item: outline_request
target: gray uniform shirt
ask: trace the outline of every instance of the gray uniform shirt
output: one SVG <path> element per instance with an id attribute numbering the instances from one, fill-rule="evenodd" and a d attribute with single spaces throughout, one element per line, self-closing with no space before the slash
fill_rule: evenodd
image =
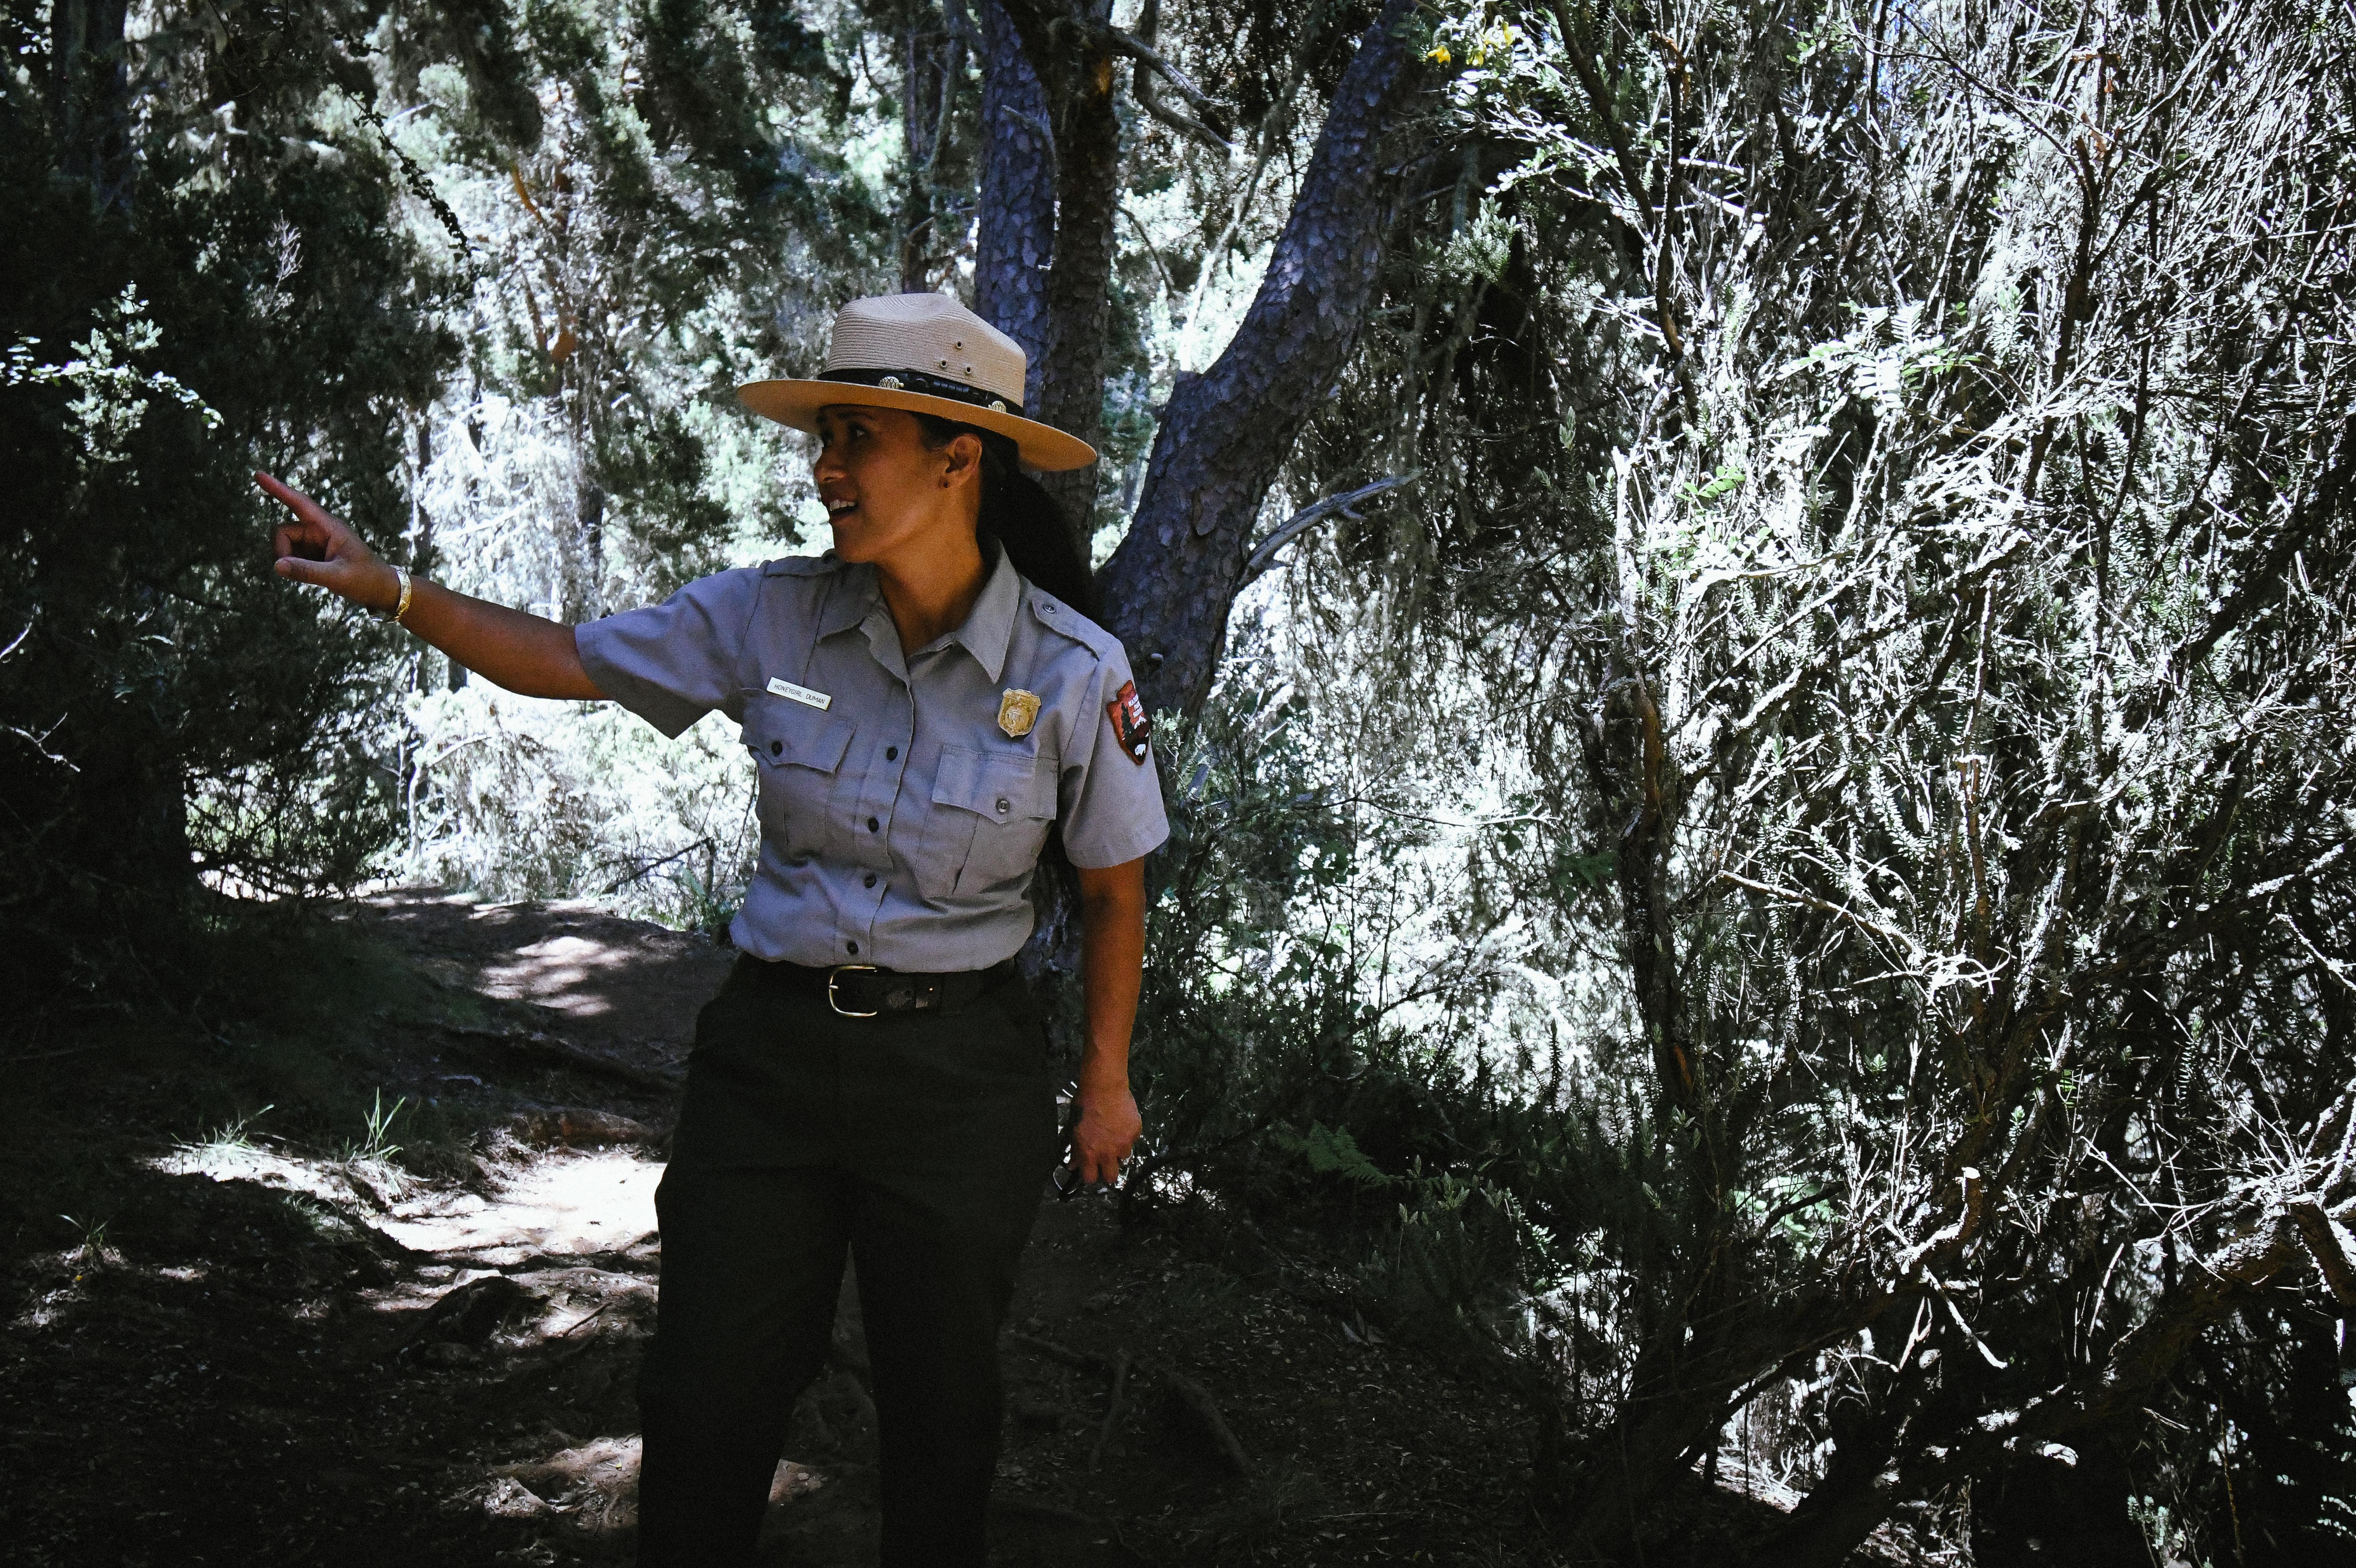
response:
<path id="1" fill-rule="evenodd" d="M 1027 891 L 1052 823 L 1059 819 L 1069 859 L 1084 869 L 1122 864 L 1156 848 L 1169 833 L 1155 767 L 1146 751 L 1126 655 L 1115 637 L 1023 579 L 1001 553 L 965 624 L 905 657 L 873 568 L 824 558 L 790 558 L 702 578 L 663 603 L 579 626 L 579 656 L 601 690 L 672 737 L 715 708 L 737 722 L 758 769 L 762 838 L 757 870 L 731 936 L 747 954 L 810 965 L 868 964 L 915 973 L 982 969 L 1017 953 L 1034 923 Z M 1035 716 L 1023 730 L 1023 693 L 1037 698 Z"/>

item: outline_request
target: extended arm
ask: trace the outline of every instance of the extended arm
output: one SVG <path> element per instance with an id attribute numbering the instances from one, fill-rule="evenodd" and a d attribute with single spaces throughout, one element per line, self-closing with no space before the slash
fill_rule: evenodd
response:
<path id="1" fill-rule="evenodd" d="M 1086 1034 L 1078 1078 L 1079 1119 L 1075 1132 L 1073 1165 L 1081 1181 L 1117 1181 L 1119 1166 L 1141 1134 L 1142 1124 L 1128 1081 L 1129 1051 L 1141 987 L 1144 946 L 1145 894 L 1142 859 L 1105 869 L 1080 869 Z"/>
<path id="2" fill-rule="evenodd" d="M 402 625 L 467 668 L 520 696 L 596 700 L 604 697 L 581 663 L 573 627 L 417 581 Z M 345 523 L 270 475 L 256 473 L 256 483 L 294 515 L 274 530 L 275 570 L 289 580 L 322 586 L 364 607 L 390 613 L 398 603 L 400 591 L 396 571 L 376 558 Z"/>

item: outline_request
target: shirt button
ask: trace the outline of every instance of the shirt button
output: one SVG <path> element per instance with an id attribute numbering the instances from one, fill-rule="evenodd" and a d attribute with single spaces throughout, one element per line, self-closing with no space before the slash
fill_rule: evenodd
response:
<path id="1" fill-rule="evenodd" d="M 855 955 L 859 951 L 859 944 L 855 941 L 851 941 L 846 944 L 849 954 Z"/>
<path id="2" fill-rule="evenodd" d="M 866 888 L 873 889 L 876 885 L 878 879 L 874 873 L 869 873 L 863 879 L 863 884 Z"/>
<path id="3" fill-rule="evenodd" d="M 889 746 L 886 751 L 885 756 L 887 761 L 895 761 L 899 752 L 896 746 Z"/>
<path id="4" fill-rule="evenodd" d="M 772 741 L 769 749 L 772 755 L 780 755 L 783 749 L 782 741 Z"/>
<path id="5" fill-rule="evenodd" d="M 1004 815 L 1010 808 L 1010 802 L 1005 797 L 1000 797 L 995 803 L 995 809 L 998 814 Z"/>
<path id="6" fill-rule="evenodd" d="M 880 824 L 879 819 L 871 816 L 866 821 L 866 826 L 871 832 L 880 831 Z"/>

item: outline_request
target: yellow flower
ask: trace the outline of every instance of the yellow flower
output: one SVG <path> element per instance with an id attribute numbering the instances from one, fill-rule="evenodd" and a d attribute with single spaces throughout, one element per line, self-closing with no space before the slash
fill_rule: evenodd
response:
<path id="1" fill-rule="evenodd" d="M 1435 47 L 1426 57 L 1429 60 L 1443 65 L 1450 63 L 1451 59 L 1451 54 L 1447 45 L 1441 44 Z"/>

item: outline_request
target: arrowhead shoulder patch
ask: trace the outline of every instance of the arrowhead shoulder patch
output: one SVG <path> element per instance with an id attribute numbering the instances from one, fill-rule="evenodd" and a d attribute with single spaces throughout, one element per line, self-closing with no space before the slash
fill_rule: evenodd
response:
<path id="1" fill-rule="evenodd" d="M 1141 765 L 1148 760 L 1151 726 L 1132 680 L 1125 683 L 1108 706 L 1108 712 L 1119 744 L 1134 763 Z"/>

